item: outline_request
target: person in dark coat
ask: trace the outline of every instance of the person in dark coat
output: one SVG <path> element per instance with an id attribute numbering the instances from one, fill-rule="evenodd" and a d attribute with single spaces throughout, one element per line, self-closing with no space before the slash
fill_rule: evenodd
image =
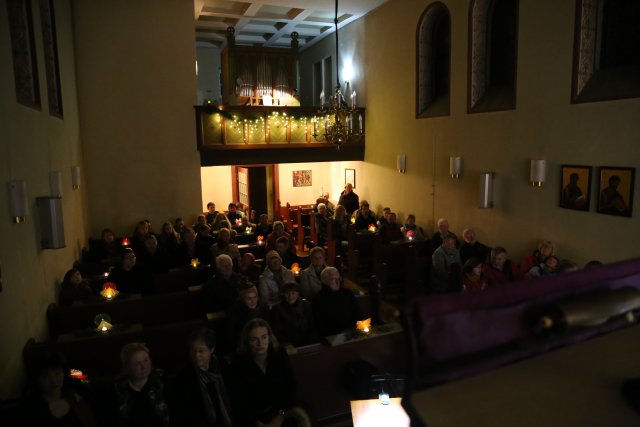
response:
<path id="1" fill-rule="evenodd" d="M 317 342 L 312 310 L 311 303 L 300 298 L 300 292 L 298 286 L 295 282 L 291 282 L 284 285 L 282 289 L 282 297 L 281 302 L 272 307 L 271 314 L 271 321 L 274 331 L 280 342 L 297 347 L 306 345 Z"/>
<path id="2" fill-rule="evenodd" d="M 137 294 L 135 293 L 149 294 L 153 293 L 153 277 L 151 272 L 146 266 L 137 264 L 137 260 L 136 253 L 130 248 L 125 248 L 122 253 L 122 260 L 121 265 L 114 268 L 109 275 L 109 281 L 115 283 L 119 291 L 126 294 Z"/>
<path id="3" fill-rule="evenodd" d="M 358 210 L 360 204 L 359 201 L 359 196 L 353 192 L 353 186 L 351 183 L 347 183 L 344 188 L 344 191 L 341 193 L 338 204 L 343 206 L 346 210 L 349 217 L 354 211 Z"/>
<path id="4" fill-rule="evenodd" d="M 247 279 L 242 275 L 233 271 L 233 262 L 230 256 L 225 254 L 221 254 L 215 259 L 216 269 L 216 274 L 203 285 L 205 309 L 212 311 L 228 311 L 238 299 L 239 290 L 247 286 Z"/>
<path id="5" fill-rule="evenodd" d="M 350 291 L 343 288 L 339 271 L 333 267 L 326 267 L 321 274 L 321 279 L 324 286 L 312 302 L 315 326 L 319 336 L 328 336 L 340 333 L 347 329 L 355 327 L 356 321 L 361 320 L 360 311 L 356 300 L 354 294 Z"/>
<path id="6" fill-rule="evenodd" d="M 237 352 L 231 364 L 229 383 L 234 404 L 236 425 L 240 427 L 273 426 L 291 425 L 289 419 L 295 417 L 301 411 L 297 406 L 297 386 L 295 376 L 288 356 L 284 348 L 280 346 L 269 325 L 264 319 L 256 318 L 247 323 L 242 332 Z"/>
<path id="7" fill-rule="evenodd" d="M 178 426 L 203 427 L 232 427 L 232 411 L 224 381 L 222 377 L 219 363 L 214 354 L 216 339 L 215 333 L 210 329 L 202 328 L 192 333 L 188 338 L 190 363 L 181 369 L 174 380 L 170 395 L 170 403 L 171 425 Z"/>

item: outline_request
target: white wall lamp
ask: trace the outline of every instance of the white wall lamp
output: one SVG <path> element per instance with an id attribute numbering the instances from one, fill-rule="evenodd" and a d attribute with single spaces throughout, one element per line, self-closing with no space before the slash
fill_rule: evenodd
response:
<path id="1" fill-rule="evenodd" d="M 495 173 L 493 172 L 484 172 L 480 174 L 479 193 L 479 208 L 486 209 L 493 208 L 493 181 Z"/>
<path id="2" fill-rule="evenodd" d="M 538 160 L 531 160 L 530 167 L 530 183 L 535 187 L 541 187 L 544 183 L 546 179 L 546 160 L 536 159 Z"/>
<path id="3" fill-rule="evenodd" d="M 455 157 L 451 156 L 450 159 L 449 170 L 450 176 L 454 179 L 459 179 L 462 173 L 462 158 L 460 157 Z"/>
<path id="4" fill-rule="evenodd" d="M 10 212 L 13 222 L 17 224 L 25 222 L 28 214 L 28 203 L 26 181 L 22 180 L 13 180 L 8 183 Z"/>
<path id="5" fill-rule="evenodd" d="M 79 189 L 81 183 L 80 166 L 71 166 L 71 174 L 72 188 L 75 190 Z"/>
<path id="6" fill-rule="evenodd" d="M 406 155 L 404 154 L 398 154 L 397 157 L 397 168 L 398 172 L 404 174 L 406 170 Z"/>

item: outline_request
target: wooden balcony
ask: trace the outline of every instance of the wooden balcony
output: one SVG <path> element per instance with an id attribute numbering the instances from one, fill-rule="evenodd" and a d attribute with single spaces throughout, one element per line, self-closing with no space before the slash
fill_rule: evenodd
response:
<path id="1" fill-rule="evenodd" d="M 325 141 L 318 135 L 319 142 L 313 137 L 314 129 L 312 118 L 318 115 L 318 107 L 279 107 L 257 106 L 206 106 L 195 106 L 197 139 L 197 145 L 200 153 L 202 166 L 245 164 L 287 163 L 333 161 L 364 160 L 365 140 L 364 134 L 358 141 L 344 143 L 338 151 L 335 145 Z M 361 119 L 354 121 L 355 131 L 359 131 L 357 121 L 364 132 L 365 109 L 361 107 L 358 111 Z M 316 125 L 318 134 L 322 135 L 323 122 Z"/>

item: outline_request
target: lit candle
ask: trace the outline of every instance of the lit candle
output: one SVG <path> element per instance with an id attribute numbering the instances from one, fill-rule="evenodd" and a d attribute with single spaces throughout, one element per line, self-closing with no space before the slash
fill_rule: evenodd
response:
<path id="1" fill-rule="evenodd" d="M 198 259 L 199 258 L 195 258 L 191 260 L 191 265 L 193 268 L 197 268 L 198 267 L 200 263 Z"/>
<path id="2" fill-rule="evenodd" d="M 118 294 L 119 293 L 116 288 L 115 284 L 111 282 L 108 282 L 103 285 L 103 289 L 100 293 L 102 297 L 106 299 L 104 300 L 110 301 L 115 298 Z"/>
<path id="3" fill-rule="evenodd" d="M 356 93 L 354 90 L 351 94 L 351 98 L 352 108 L 355 109 L 357 105 L 356 104 Z"/>
<path id="4" fill-rule="evenodd" d="M 126 238 L 123 238 L 121 242 L 123 246 L 129 246 L 130 243 L 128 238 L 124 237 Z"/>
<path id="5" fill-rule="evenodd" d="M 320 105 L 323 106 L 324 104 L 325 94 L 324 96 L 324 91 L 321 91 L 320 94 Z"/>
<path id="6" fill-rule="evenodd" d="M 102 320 L 96 329 L 97 331 L 102 333 L 105 334 L 111 330 L 112 326 L 110 323 L 103 319 Z"/>
<path id="7" fill-rule="evenodd" d="M 291 269 L 292 272 L 297 276 L 298 276 L 300 272 L 300 268 L 298 263 L 293 263 Z"/>
<path id="8" fill-rule="evenodd" d="M 356 328 L 362 332 L 366 333 L 367 335 L 370 331 L 371 325 L 371 318 L 369 318 L 359 321 L 356 322 Z"/>
<path id="9" fill-rule="evenodd" d="M 258 245 L 262 245 L 263 243 L 263 239 L 265 238 L 261 235 L 260 234 L 257 238 L 257 243 Z"/>
<path id="10" fill-rule="evenodd" d="M 373 224 L 369 224 L 368 229 L 368 231 L 373 232 L 377 231 L 376 230 L 376 226 Z"/>

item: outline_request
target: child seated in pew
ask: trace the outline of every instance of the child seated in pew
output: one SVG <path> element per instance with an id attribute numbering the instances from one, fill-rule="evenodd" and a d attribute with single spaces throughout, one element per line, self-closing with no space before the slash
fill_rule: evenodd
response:
<path id="1" fill-rule="evenodd" d="M 83 302 L 90 298 L 93 294 L 92 289 L 88 281 L 83 278 L 79 270 L 75 268 L 67 271 L 62 282 L 59 297 L 59 306 L 71 306 L 75 302 Z"/>
<path id="2" fill-rule="evenodd" d="M 69 426 L 92 427 L 97 425 L 93 412 L 74 388 L 68 375 L 69 370 L 62 355 L 56 352 L 46 352 L 39 355 L 36 360 L 32 360 L 27 367 L 29 382 L 29 389 L 19 406 L 18 411 L 22 425 L 29 426 Z"/>

